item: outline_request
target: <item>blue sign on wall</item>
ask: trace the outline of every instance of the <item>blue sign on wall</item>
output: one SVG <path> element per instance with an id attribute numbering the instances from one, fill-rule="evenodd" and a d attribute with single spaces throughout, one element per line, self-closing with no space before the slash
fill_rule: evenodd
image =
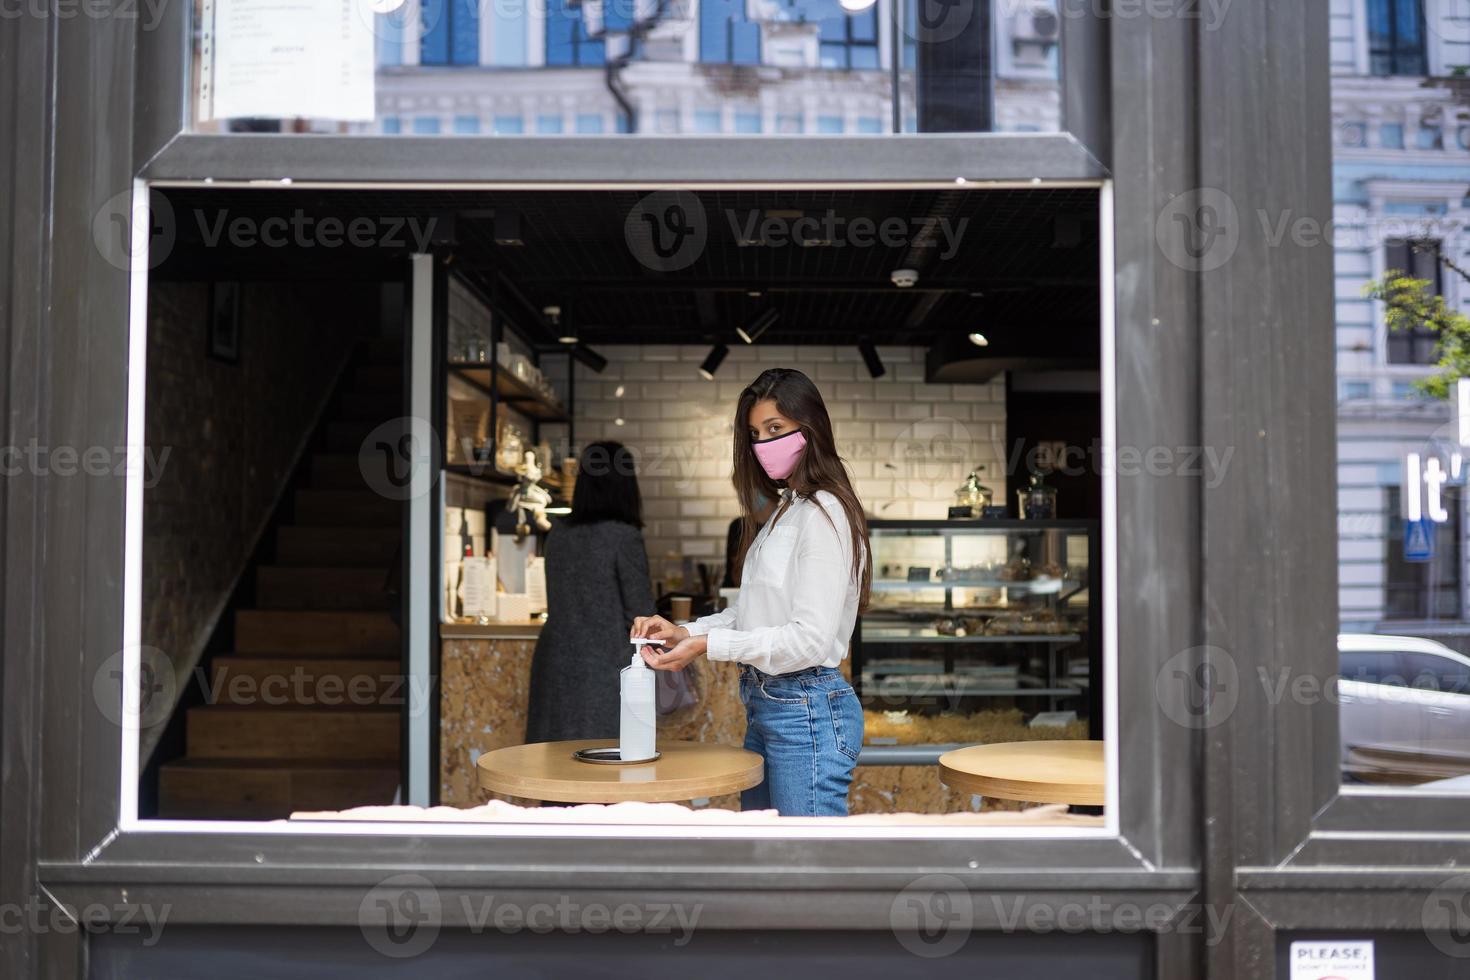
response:
<path id="1" fill-rule="evenodd" d="M 1428 518 L 1412 521 L 1406 521 L 1404 525 L 1403 558 L 1404 562 L 1429 562 L 1434 556 L 1434 522 Z"/>

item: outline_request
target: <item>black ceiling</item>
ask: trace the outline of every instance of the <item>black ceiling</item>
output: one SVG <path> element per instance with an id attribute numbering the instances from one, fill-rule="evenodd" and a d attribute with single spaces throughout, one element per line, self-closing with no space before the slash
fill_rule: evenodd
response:
<path id="1" fill-rule="evenodd" d="M 494 291 L 511 318 L 546 341 L 559 332 L 539 319 L 542 307 L 561 305 L 584 341 L 597 344 L 731 340 L 735 327 L 771 306 L 781 315 L 763 343 L 844 343 L 865 335 L 880 343 L 930 344 L 941 333 L 1000 327 L 1096 337 L 1099 315 L 1097 193 L 1094 189 L 813 190 L 719 190 L 685 194 L 678 200 L 703 214 L 704 242 L 684 267 L 671 271 L 649 248 L 639 209 L 646 191 L 406 191 L 188 188 L 167 190 L 176 240 L 154 275 L 164 278 L 309 278 L 359 281 L 400 274 L 414 227 L 387 219 L 436 220 L 437 253 L 487 294 Z M 829 244 L 741 243 L 744 231 L 773 216 L 782 228 L 803 215 L 836 232 Z M 214 234 L 242 217 L 248 230 L 272 216 L 289 218 L 300 229 L 285 246 L 232 245 Z M 373 247 L 322 246 L 315 231 L 324 218 L 372 218 Z M 918 286 L 900 290 L 889 277 L 899 267 L 919 270 Z M 500 236 L 515 227 L 523 244 L 497 244 L 495 214 L 502 215 Z M 931 247 L 913 247 L 926 230 L 938 238 Z M 887 221 L 888 243 L 874 234 Z"/>

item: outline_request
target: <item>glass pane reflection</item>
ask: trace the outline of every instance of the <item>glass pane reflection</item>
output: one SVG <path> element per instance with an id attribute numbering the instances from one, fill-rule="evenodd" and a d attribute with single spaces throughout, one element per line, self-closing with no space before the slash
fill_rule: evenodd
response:
<path id="1" fill-rule="evenodd" d="M 218 55 L 231 44 L 228 30 L 209 19 L 196 54 L 196 128 L 201 131 L 440 135 L 658 134 L 823 136 L 907 132 L 1055 131 L 1060 129 L 1058 79 L 1061 21 L 1053 0 L 438 0 L 345 0 L 346 14 L 371 24 L 374 119 L 352 122 L 330 119 L 215 119 L 208 96 Z M 198 16 L 218 18 L 224 3 L 200 3 Z"/>

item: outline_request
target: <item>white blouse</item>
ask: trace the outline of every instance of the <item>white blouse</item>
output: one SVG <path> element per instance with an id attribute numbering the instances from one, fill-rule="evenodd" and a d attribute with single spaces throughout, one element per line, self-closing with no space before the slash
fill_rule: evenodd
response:
<path id="1" fill-rule="evenodd" d="M 777 520 L 767 522 L 750 545 L 742 565 L 741 586 L 736 601 L 725 610 L 687 624 L 690 635 L 707 635 L 707 657 L 713 661 L 734 661 L 751 665 L 768 674 L 784 674 L 816 666 L 837 667 L 846 656 L 860 601 L 858 581 L 853 572 L 857 551 L 845 513 L 836 496 L 821 490 L 810 499 L 798 498 L 788 490 L 781 495 L 791 501 Z"/>

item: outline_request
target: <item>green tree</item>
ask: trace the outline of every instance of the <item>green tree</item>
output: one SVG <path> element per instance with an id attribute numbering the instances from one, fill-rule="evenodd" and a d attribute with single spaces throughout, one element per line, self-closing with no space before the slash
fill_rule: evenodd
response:
<path id="1" fill-rule="evenodd" d="M 1449 398 L 1457 379 L 1470 376 L 1470 317 L 1446 305 L 1442 296 L 1434 292 L 1430 281 L 1411 277 L 1401 270 L 1389 270 L 1382 280 L 1368 281 L 1363 290 L 1365 296 L 1382 301 L 1385 305 L 1387 327 L 1392 331 L 1424 327 L 1437 334 L 1436 348 L 1438 373 L 1416 382 L 1415 387 L 1434 398 Z M 1470 284 L 1470 274 L 1441 255 L 1440 263 Z"/>

